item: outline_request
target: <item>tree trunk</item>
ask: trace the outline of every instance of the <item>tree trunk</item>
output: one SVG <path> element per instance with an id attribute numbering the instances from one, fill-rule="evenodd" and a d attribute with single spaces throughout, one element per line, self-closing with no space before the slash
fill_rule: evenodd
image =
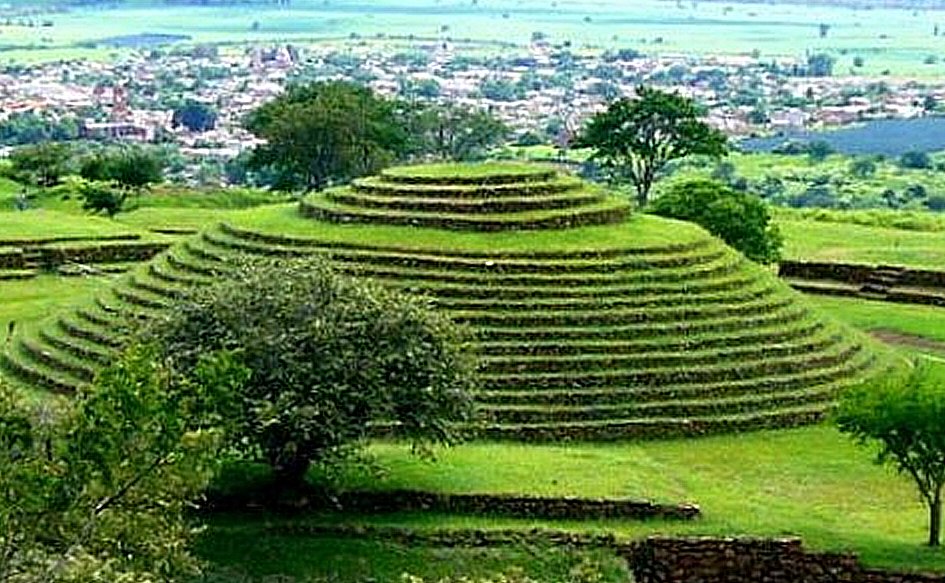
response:
<path id="1" fill-rule="evenodd" d="M 646 206 L 648 202 L 648 197 L 649 191 L 651 187 L 651 183 L 647 181 L 643 181 L 637 185 L 637 206 L 638 210 L 642 210 Z"/>
<path id="2" fill-rule="evenodd" d="M 277 488 L 285 492 L 299 492 L 305 487 L 305 477 L 310 466 L 310 461 L 304 457 L 300 456 L 285 460 L 273 466 Z"/>
<path id="3" fill-rule="evenodd" d="M 932 547 L 936 547 L 940 546 L 940 537 L 942 512 L 941 485 L 936 490 L 932 501 L 929 507 L 930 512 L 929 527 L 929 539 L 928 544 Z"/>

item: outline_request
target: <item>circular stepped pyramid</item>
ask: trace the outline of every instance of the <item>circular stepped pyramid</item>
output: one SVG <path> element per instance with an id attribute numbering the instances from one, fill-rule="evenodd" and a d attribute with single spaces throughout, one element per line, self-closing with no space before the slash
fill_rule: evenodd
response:
<path id="1" fill-rule="evenodd" d="M 358 224 L 344 225 L 295 218 L 284 208 L 274 209 L 268 222 L 256 211 L 231 224 L 223 224 L 173 248 L 73 314 L 61 316 L 17 339 L 2 365 L 15 379 L 65 393 L 90 380 L 98 368 L 113 357 L 130 325 L 157 315 L 188 289 L 211 282 L 241 254 L 287 257 L 318 253 L 326 255 L 343 273 L 372 278 L 388 286 L 429 297 L 433 305 L 476 331 L 482 388 L 476 396 L 486 418 L 486 436 L 525 440 L 660 437 L 799 425 L 821 419 L 840 390 L 889 366 L 891 358 L 860 335 L 820 317 L 807 308 L 799 294 L 693 225 L 644 216 L 595 226 L 547 231 L 528 224 L 518 233 L 459 232 L 435 210 L 399 211 L 412 220 L 439 225 L 436 229 Z M 395 169 L 375 181 L 363 181 L 351 191 L 361 193 L 365 184 L 430 185 L 429 200 L 444 200 L 443 190 L 464 193 L 454 200 L 489 202 L 489 189 L 552 183 L 576 197 L 587 188 L 544 167 L 467 166 L 453 179 L 444 178 L 445 167 Z M 496 213 L 450 211 L 445 217 L 467 216 L 490 225 Z M 577 203 L 559 216 L 566 223 L 591 206 Z M 302 214 L 310 216 L 310 199 L 302 204 Z"/>
<path id="2" fill-rule="evenodd" d="M 627 201 L 607 196 L 606 192 L 574 178 L 561 176 L 551 167 L 492 163 L 466 167 L 464 174 L 456 175 L 456 165 L 433 165 L 395 168 L 383 171 L 380 176 L 355 180 L 350 186 L 307 197 L 301 204 L 301 212 L 307 217 L 334 222 L 379 223 L 459 230 L 491 231 L 558 228 L 616 223 L 629 217 L 630 207 Z"/>

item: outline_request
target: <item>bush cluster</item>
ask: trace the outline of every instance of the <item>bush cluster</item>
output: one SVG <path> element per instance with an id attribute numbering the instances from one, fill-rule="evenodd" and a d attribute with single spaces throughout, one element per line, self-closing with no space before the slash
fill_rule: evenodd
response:
<path id="1" fill-rule="evenodd" d="M 776 225 L 772 224 L 768 208 L 762 200 L 750 194 L 736 191 L 718 182 L 702 179 L 682 182 L 673 185 L 649 206 L 650 211 L 661 216 L 695 222 L 723 240 L 750 259 L 763 263 L 772 263 L 780 259 L 780 252 L 783 241 Z"/>

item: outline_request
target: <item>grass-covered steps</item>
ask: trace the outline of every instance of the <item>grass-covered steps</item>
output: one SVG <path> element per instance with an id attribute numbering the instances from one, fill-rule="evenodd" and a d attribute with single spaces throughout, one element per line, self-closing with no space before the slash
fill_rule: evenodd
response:
<path id="1" fill-rule="evenodd" d="M 330 198 L 330 194 L 320 193 L 308 196 L 300 202 L 300 210 L 303 216 L 316 220 L 338 223 L 388 224 L 454 230 L 488 231 L 558 229 L 616 223 L 628 219 L 630 214 L 630 205 L 625 199 L 614 197 L 605 197 L 596 202 L 562 209 L 547 209 L 499 213 L 464 214 L 460 212 L 427 212 L 370 208 L 352 204 L 344 204 Z"/>
<path id="2" fill-rule="evenodd" d="M 211 283 L 244 256 L 284 258 L 321 255 L 344 274 L 368 278 L 389 287 L 426 297 L 432 307 L 467 325 L 474 335 L 473 349 L 480 360 L 478 400 L 488 437 L 516 439 L 614 439 L 622 437 L 653 437 L 802 424 L 822 419 L 841 390 L 884 369 L 893 358 L 867 338 L 825 319 L 769 271 L 752 264 L 694 225 L 641 215 L 608 224 L 568 228 L 497 231 L 401 226 L 382 221 L 368 224 L 312 221 L 286 205 L 237 213 L 226 223 L 189 239 L 119 280 L 91 304 L 62 317 L 29 338 L 33 351 L 17 349 L 16 354 L 33 379 L 46 371 L 54 383 L 87 375 L 76 364 L 96 367 L 121 344 L 127 329 L 167 311 L 187 291 Z M 366 196 L 399 198 L 398 190 L 409 191 L 409 198 L 466 205 L 512 197 L 537 201 L 550 196 L 570 196 L 583 190 L 581 182 L 546 168 L 492 176 L 475 164 L 453 182 L 446 167 L 392 169 L 389 175 L 354 183 L 352 190 Z M 471 211 L 457 215 L 473 221 L 496 219 L 494 213 L 480 213 Z M 389 215 L 408 211 L 359 207 L 359 211 Z"/>
<path id="3" fill-rule="evenodd" d="M 487 185 L 544 182 L 554 179 L 559 173 L 553 166 L 545 165 L 508 162 L 503 161 L 474 164 L 463 164 L 445 163 L 395 167 L 382 170 L 380 176 L 385 181 L 402 184 L 455 185 Z"/>
<path id="4" fill-rule="evenodd" d="M 867 341 L 815 316 L 796 295 L 763 270 L 752 266 L 705 235 L 698 245 L 603 248 L 595 255 L 587 251 L 566 251 L 558 257 L 549 248 L 536 255 L 498 249 L 494 255 L 468 250 L 418 249 L 399 245 L 386 248 L 265 234 L 223 225 L 169 251 L 98 298 L 98 308 L 84 311 L 98 321 L 63 319 L 57 327 L 63 335 L 76 330 L 84 342 L 71 351 L 60 338 L 43 338 L 72 357 L 108 355 L 113 346 L 96 346 L 95 337 L 112 339 L 109 326 L 125 318 L 151 318 L 192 287 L 207 284 L 236 258 L 246 254 L 276 256 L 324 255 L 347 273 L 367 272 L 384 284 L 426 295 L 434 306 L 472 325 L 477 335 L 483 387 L 477 396 L 492 437 L 543 439 L 554 435 L 553 427 L 560 424 L 563 436 L 612 438 L 622 428 L 632 436 L 660 436 L 691 427 L 701 433 L 756 424 L 782 426 L 821 418 L 841 388 L 871 373 L 877 362 Z M 593 272 L 594 256 L 599 257 L 602 273 Z M 679 421 L 686 418 L 697 419 L 691 426 Z"/>
<path id="5" fill-rule="evenodd" d="M 451 164 L 401 167 L 384 171 L 380 176 L 358 180 L 348 186 L 310 195 L 300 201 L 300 211 L 305 216 L 322 221 L 346 223 L 393 224 L 456 230 L 489 231 L 559 229 L 615 223 L 628 219 L 630 206 L 625 199 L 613 196 L 601 188 L 560 173 L 552 167 L 505 163 Z"/>

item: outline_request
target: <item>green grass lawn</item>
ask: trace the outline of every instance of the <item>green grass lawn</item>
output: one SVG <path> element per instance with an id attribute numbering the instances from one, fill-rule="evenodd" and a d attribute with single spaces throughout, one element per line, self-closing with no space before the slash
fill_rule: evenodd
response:
<path id="1" fill-rule="evenodd" d="M 284 204 L 253 208 L 228 214 L 225 219 L 234 225 L 255 231 L 314 238 L 325 241 L 357 241 L 364 244 L 382 244 L 414 248 L 486 250 L 571 250 L 655 246 L 685 243 L 707 236 L 704 230 L 692 224 L 637 214 L 624 224 L 586 227 L 562 230 L 511 231 L 491 233 L 487 232 L 453 231 L 384 225 L 328 224 L 312 220 L 300 220 L 296 204 Z"/>
<path id="2" fill-rule="evenodd" d="M 610 529 L 630 538 L 654 533 L 769 536 L 798 535 L 814 548 L 857 551 L 868 564 L 914 569 L 921 568 L 945 570 L 945 553 L 924 548 L 926 513 L 909 481 L 871 463 L 871 453 L 827 426 L 794 430 L 772 431 L 710 438 L 624 444 L 523 445 L 508 443 L 475 443 L 437 452 L 437 462 L 431 463 L 411 455 L 407 446 L 391 443 L 375 443 L 370 449 L 383 473 L 381 477 L 364 473 L 353 474 L 347 481 L 350 486 L 380 488 L 408 488 L 442 492 L 489 492 L 646 498 L 667 502 L 693 502 L 700 505 L 704 517 L 692 523 L 648 522 L 556 523 L 563 528 Z M 533 521 L 490 520 L 482 518 L 438 516 L 415 513 L 356 520 L 429 528 L 468 525 L 505 525 L 534 526 Z M 332 520 L 350 520 L 342 515 Z"/>
<path id="3" fill-rule="evenodd" d="M 889 330 L 922 337 L 937 341 L 945 342 L 945 308 L 908 304 L 818 296 L 808 296 L 808 301 L 830 315 L 855 327 L 866 331 L 877 330 Z"/>
<path id="4" fill-rule="evenodd" d="M 211 527 L 202 538 L 198 550 L 201 556 L 214 564 L 221 571 L 261 578 L 276 575 L 286 575 L 304 580 L 316 579 L 341 583 L 360 583 L 366 581 L 399 582 L 404 574 L 419 576 L 429 581 L 438 581 L 446 577 L 488 577 L 500 574 L 523 574 L 544 583 L 570 582 L 579 583 L 573 575 L 578 572 L 600 575 L 599 583 L 627 583 L 627 566 L 612 553 L 602 550 L 580 551 L 525 545 L 490 549 L 429 547 L 368 540 L 292 536 L 261 531 L 261 524 L 252 517 L 237 517 L 211 521 Z"/>
<path id="5" fill-rule="evenodd" d="M 148 232 L 140 228 L 127 225 L 102 217 L 75 214 L 52 210 L 40 209 L 20 212 L 0 212 L 0 242 L 15 242 L 19 240 L 29 239 L 63 237 L 90 237 L 124 235 L 139 235 L 143 237 L 150 237 Z"/>
<path id="6" fill-rule="evenodd" d="M 5 333 L 7 325 L 12 321 L 16 321 L 18 326 L 27 324 L 49 316 L 58 311 L 63 311 L 87 302 L 97 290 L 103 289 L 115 281 L 116 276 L 74 277 L 63 277 L 52 275 L 43 275 L 30 280 L 0 281 L 0 329 Z"/>
<path id="7" fill-rule="evenodd" d="M 780 220 L 776 222 L 785 238 L 784 257 L 794 260 L 906 265 L 912 267 L 934 269 L 945 269 L 945 232 L 929 232 L 802 220 Z"/>

